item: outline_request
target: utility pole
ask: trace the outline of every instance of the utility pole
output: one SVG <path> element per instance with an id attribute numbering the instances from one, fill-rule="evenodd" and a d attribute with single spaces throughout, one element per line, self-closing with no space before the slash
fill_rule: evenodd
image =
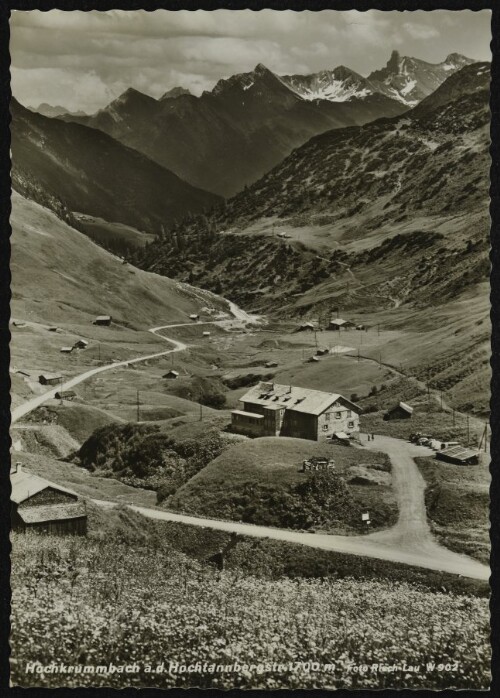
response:
<path id="1" fill-rule="evenodd" d="M 315 328 L 314 332 L 315 344 L 316 348 L 318 348 L 317 333 L 317 330 Z"/>
<path id="2" fill-rule="evenodd" d="M 140 420 L 140 403 L 139 392 L 137 389 L 136 413 L 136 418 L 138 423 Z"/>
<path id="3" fill-rule="evenodd" d="M 469 416 L 467 413 L 467 445 L 469 445 L 470 441 L 470 431 L 469 420 Z"/>
<path id="4" fill-rule="evenodd" d="M 456 409 L 452 408 L 452 412 L 453 426 L 455 426 L 455 410 Z"/>
<path id="5" fill-rule="evenodd" d="M 99 341 L 98 343 L 98 359 L 100 362 L 101 358 L 101 346 Z"/>

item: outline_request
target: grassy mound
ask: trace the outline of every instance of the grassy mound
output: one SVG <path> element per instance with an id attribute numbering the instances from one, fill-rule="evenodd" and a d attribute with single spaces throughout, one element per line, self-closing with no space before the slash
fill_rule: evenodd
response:
<path id="1" fill-rule="evenodd" d="M 36 423 L 60 425 L 77 441 L 81 443 L 86 439 L 97 429 L 110 424 L 117 423 L 121 420 L 116 416 L 106 411 L 93 406 L 77 403 L 73 403 L 65 402 L 61 404 L 54 402 L 51 404 L 39 407 L 27 416 L 27 421 Z"/>
<path id="2" fill-rule="evenodd" d="M 384 454 L 284 437 L 267 437 L 239 443 L 228 449 L 192 478 L 171 497 L 167 501 L 168 508 L 199 514 L 244 521 L 257 524 L 298 528 L 318 527 L 342 533 L 358 531 L 361 519 L 361 509 L 369 509 L 374 528 L 388 526 L 395 521 L 397 510 L 390 483 L 388 458 Z M 303 461 L 314 456 L 327 456 L 335 461 L 335 468 L 327 475 L 320 472 L 316 475 L 300 472 Z M 328 520 L 318 514 L 322 507 L 329 510 Z M 321 479 L 325 475 L 325 481 L 314 485 L 314 476 Z"/>
<path id="3" fill-rule="evenodd" d="M 433 530 L 442 544 L 457 552 L 466 554 L 479 560 L 485 564 L 489 563 L 490 549 L 489 526 L 489 508 L 490 498 L 489 493 L 490 477 L 487 462 L 474 466 L 463 466 L 437 461 L 431 458 L 417 458 L 416 461 L 427 485 L 426 494 L 426 503 L 427 511 Z"/>

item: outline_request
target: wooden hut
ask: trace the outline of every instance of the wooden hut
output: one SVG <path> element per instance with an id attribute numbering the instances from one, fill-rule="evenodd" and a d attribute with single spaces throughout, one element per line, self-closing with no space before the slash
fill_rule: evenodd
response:
<path id="1" fill-rule="evenodd" d="M 384 418 L 385 421 L 395 420 L 410 419 L 412 416 L 414 408 L 403 402 L 399 402 L 399 403 L 391 408 L 385 413 Z"/>
<path id="2" fill-rule="evenodd" d="M 67 400 L 72 400 L 75 396 L 76 398 L 76 392 L 73 390 L 63 390 L 55 393 L 55 397 L 56 399 Z"/>
<path id="3" fill-rule="evenodd" d="M 39 375 L 39 383 L 43 385 L 56 385 L 60 384 L 62 380 L 62 376 L 59 374 L 45 373 Z"/>
<path id="4" fill-rule="evenodd" d="M 25 532 L 31 530 L 41 533 L 56 534 L 85 535 L 87 530 L 87 515 L 85 502 L 81 500 L 77 494 L 70 490 L 25 471 L 18 463 L 11 472 L 11 484 L 12 488 L 11 501 L 11 516 L 13 529 Z"/>
<path id="5" fill-rule="evenodd" d="M 97 316 L 93 323 L 94 325 L 109 326 L 111 323 L 112 318 L 108 315 L 100 315 L 102 316 Z"/>

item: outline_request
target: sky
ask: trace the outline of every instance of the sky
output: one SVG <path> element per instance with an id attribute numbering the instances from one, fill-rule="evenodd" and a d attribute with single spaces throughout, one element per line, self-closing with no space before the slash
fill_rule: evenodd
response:
<path id="1" fill-rule="evenodd" d="M 278 74 L 310 73 L 345 65 L 365 76 L 386 64 L 392 50 L 431 62 L 440 62 L 450 53 L 457 52 L 478 60 L 491 60 L 491 11 L 457 11 L 336 11 L 304 12 L 266 10 L 166 11 L 129 11 L 89 12 L 52 10 L 48 11 L 13 11 L 11 18 L 11 77 L 13 94 L 23 105 L 36 107 L 42 102 L 92 114 L 131 87 L 158 98 L 176 85 L 188 88 L 196 95 L 211 89 L 219 79 L 251 70 L 260 62 Z"/>

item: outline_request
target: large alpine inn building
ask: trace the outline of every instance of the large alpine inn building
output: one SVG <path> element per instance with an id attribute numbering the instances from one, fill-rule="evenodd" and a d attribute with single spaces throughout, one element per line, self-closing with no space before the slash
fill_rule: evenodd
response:
<path id="1" fill-rule="evenodd" d="M 320 441 L 328 439 L 337 434 L 350 435 L 359 432 L 359 406 L 338 394 L 268 382 L 260 382 L 241 397 L 242 409 L 232 410 L 232 430 L 237 433 L 255 437 L 264 436 L 285 436 Z"/>

